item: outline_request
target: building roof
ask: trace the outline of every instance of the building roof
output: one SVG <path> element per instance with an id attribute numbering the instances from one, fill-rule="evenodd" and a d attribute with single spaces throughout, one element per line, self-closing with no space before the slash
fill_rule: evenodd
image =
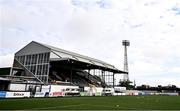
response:
<path id="1" fill-rule="evenodd" d="M 40 43 L 33 41 L 31 41 L 37 43 L 50 49 L 52 52 L 53 53 L 58 57 L 62 59 L 65 58 L 67 58 L 78 61 L 90 64 L 103 67 L 106 68 L 114 70 L 118 70 L 115 72 L 126 73 L 128 72 L 121 71 L 119 70 L 114 66 L 110 64 L 100 60 L 96 59 L 86 56 L 82 55 L 69 51 L 59 48 L 51 46 L 46 44 Z M 54 58 L 51 59 L 54 60 Z"/>
<path id="2" fill-rule="evenodd" d="M 6 78 L 0 77 L 0 81 L 11 81 L 11 80 Z"/>

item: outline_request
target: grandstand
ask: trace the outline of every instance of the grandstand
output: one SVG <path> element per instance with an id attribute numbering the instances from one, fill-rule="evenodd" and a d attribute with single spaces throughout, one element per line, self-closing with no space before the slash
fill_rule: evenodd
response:
<path id="1" fill-rule="evenodd" d="M 70 82 L 70 83 L 82 86 L 86 86 L 89 84 L 93 84 L 97 86 L 102 86 L 104 87 L 108 85 L 109 86 L 113 86 L 114 84 L 114 75 L 116 74 L 127 73 L 116 68 L 114 66 L 102 61 L 75 53 L 58 48 L 44 44 L 39 43 L 34 41 L 33 41 L 20 50 L 15 54 L 14 60 L 13 67 L 18 67 L 24 69 L 27 75 L 30 76 L 36 77 L 38 81 L 44 84 L 51 84 L 56 82 L 57 80 L 60 84 L 60 81 L 65 82 Z"/>

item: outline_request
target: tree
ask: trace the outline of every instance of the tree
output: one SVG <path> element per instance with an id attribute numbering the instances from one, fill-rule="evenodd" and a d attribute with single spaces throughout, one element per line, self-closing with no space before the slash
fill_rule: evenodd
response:
<path id="1" fill-rule="evenodd" d="M 119 86 L 124 87 L 126 87 L 126 89 L 134 89 L 135 86 L 130 84 L 134 82 L 127 80 L 120 81 L 122 80 L 119 81 Z"/>

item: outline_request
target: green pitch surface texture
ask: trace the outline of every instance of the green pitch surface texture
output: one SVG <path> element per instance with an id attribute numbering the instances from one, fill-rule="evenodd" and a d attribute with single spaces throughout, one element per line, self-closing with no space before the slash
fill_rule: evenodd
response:
<path id="1" fill-rule="evenodd" d="M 14 99 L 0 99 L 0 110 L 180 110 L 180 96 L 111 96 L 107 97 L 103 96 L 104 97 L 69 97 L 49 98 L 34 98 Z"/>

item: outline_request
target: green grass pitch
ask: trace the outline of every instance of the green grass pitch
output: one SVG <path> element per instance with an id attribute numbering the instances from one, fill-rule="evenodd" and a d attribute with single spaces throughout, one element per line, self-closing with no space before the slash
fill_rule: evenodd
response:
<path id="1" fill-rule="evenodd" d="M 180 96 L 111 96 L 107 97 L 103 96 L 101 97 L 69 97 L 49 98 L 34 98 L 14 99 L 0 99 L 0 110 L 180 110 Z"/>

